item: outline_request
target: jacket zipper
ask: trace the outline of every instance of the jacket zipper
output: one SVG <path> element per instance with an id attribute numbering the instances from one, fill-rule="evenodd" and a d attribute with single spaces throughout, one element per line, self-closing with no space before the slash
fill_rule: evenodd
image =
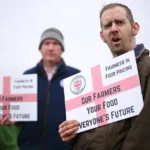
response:
<path id="1" fill-rule="evenodd" d="M 40 145 L 40 150 L 45 150 L 46 140 L 46 134 L 48 126 L 48 113 L 49 109 L 50 97 L 50 82 L 52 81 L 48 81 L 47 97 L 45 104 L 44 119 L 44 125 L 43 130 L 42 137 Z"/>

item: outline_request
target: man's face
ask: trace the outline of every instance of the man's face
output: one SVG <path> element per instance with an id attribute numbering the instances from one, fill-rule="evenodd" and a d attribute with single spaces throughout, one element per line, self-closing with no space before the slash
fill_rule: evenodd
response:
<path id="1" fill-rule="evenodd" d="M 139 27 L 137 23 L 134 23 L 132 26 L 127 17 L 127 15 L 125 9 L 121 7 L 117 6 L 115 7 L 104 11 L 101 17 L 102 30 L 101 35 L 102 40 L 107 44 L 111 51 L 114 56 L 117 56 L 122 54 L 126 52 L 135 48 L 135 35 L 138 33 Z"/>
<path id="2" fill-rule="evenodd" d="M 62 52 L 62 48 L 58 41 L 53 39 L 48 39 L 44 41 L 41 47 L 41 50 L 40 50 L 44 61 L 46 62 L 57 63 L 60 61 L 63 50 Z"/>

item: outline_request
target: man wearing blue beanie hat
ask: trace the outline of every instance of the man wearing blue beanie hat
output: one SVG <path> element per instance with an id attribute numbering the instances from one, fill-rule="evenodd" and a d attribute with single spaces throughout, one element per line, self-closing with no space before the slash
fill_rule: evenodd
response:
<path id="1" fill-rule="evenodd" d="M 63 79 L 75 74 L 79 72 L 79 70 L 72 67 L 67 66 L 61 56 L 64 51 L 64 40 L 63 35 L 58 29 L 54 28 L 49 28 L 42 33 L 39 44 L 39 48 L 42 58 L 37 64 L 37 65 L 28 70 L 23 74 L 37 74 L 38 76 L 38 114 L 38 118 L 37 122 L 25 122 L 21 123 L 21 130 L 18 137 L 18 143 L 20 150 L 69 150 L 68 146 L 62 141 L 58 132 L 59 126 L 62 122 L 66 120 L 65 108 L 63 83 Z M 7 120 L 0 122 L 2 124 L 11 125 L 11 121 L 10 123 L 9 120 Z"/>

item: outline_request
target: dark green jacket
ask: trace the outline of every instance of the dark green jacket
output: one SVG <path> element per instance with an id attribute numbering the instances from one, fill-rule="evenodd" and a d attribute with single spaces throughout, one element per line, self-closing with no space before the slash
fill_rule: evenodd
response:
<path id="1" fill-rule="evenodd" d="M 0 150 L 18 150 L 17 142 L 17 138 L 19 130 L 19 127 L 13 126 L 0 126 Z"/>

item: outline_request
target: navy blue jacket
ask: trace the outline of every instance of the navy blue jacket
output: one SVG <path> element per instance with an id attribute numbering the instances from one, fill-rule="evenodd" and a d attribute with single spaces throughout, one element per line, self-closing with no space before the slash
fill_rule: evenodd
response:
<path id="1" fill-rule="evenodd" d="M 66 78 L 79 72 L 80 71 L 76 69 L 65 65 L 64 61 L 61 61 L 63 62 L 59 65 L 55 75 L 53 77 L 51 81 L 48 81 L 48 79 L 45 71 L 42 64 L 37 64 L 37 66 L 31 69 L 26 71 L 25 74 L 37 74 L 38 76 L 38 121 L 34 122 L 26 122 L 22 123 L 22 125 L 20 133 L 18 137 L 18 142 L 20 149 L 21 150 L 68 150 L 68 146 L 63 142 L 62 141 L 58 132 L 59 128 L 59 126 L 62 122 L 66 120 L 65 110 L 64 97 L 64 92 L 62 84 L 62 79 Z"/>

